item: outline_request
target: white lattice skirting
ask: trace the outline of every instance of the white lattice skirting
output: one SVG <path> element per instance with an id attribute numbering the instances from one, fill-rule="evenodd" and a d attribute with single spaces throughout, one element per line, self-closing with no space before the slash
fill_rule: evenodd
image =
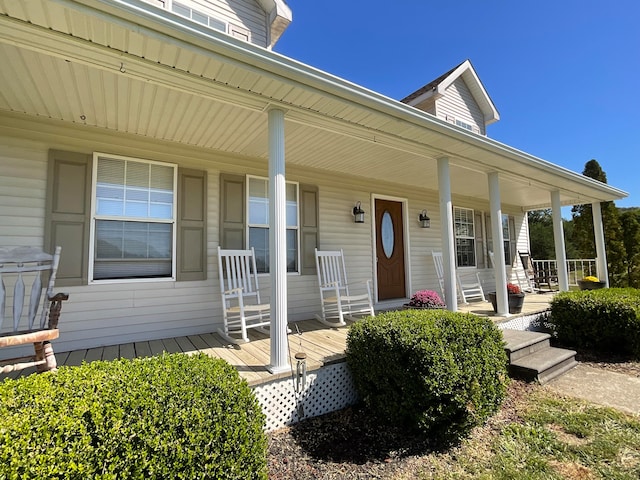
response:
<path id="1" fill-rule="evenodd" d="M 496 325 L 500 330 L 509 329 L 525 331 L 544 329 L 548 317 L 550 313 L 550 310 L 546 310 L 541 312 L 537 312 L 532 314 L 520 316 Z"/>
<path id="2" fill-rule="evenodd" d="M 326 366 L 307 374 L 307 382 L 300 392 L 296 392 L 295 382 L 294 378 L 280 379 L 253 387 L 253 391 L 266 416 L 266 431 L 272 431 L 296 423 L 304 419 L 318 416 L 345 408 L 356 403 L 358 398 L 350 370 L 345 361 Z M 549 312 L 544 311 L 515 318 L 497 325 L 499 329 L 536 330 L 543 327 Z"/>
<path id="3" fill-rule="evenodd" d="M 253 391 L 266 416 L 266 430 L 271 431 L 298 422 L 303 419 L 317 416 L 342 409 L 355 403 L 358 398 L 351 374 L 345 361 L 323 367 L 307 374 L 307 383 L 298 394 L 296 391 L 294 378 L 282 379 L 254 387 Z"/>

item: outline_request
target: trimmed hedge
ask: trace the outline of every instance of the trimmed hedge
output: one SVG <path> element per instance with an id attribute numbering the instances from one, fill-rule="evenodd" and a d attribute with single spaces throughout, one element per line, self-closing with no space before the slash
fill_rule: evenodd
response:
<path id="1" fill-rule="evenodd" d="M 497 411 L 505 396 L 508 381 L 506 356 L 502 334 L 490 320 L 473 315 L 439 310 L 407 310 L 383 313 L 353 324 L 348 333 L 346 354 L 356 387 L 365 404 L 380 422 L 398 425 L 424 433 L 439 443 L 448 443 L 464 436 L 475 426 L 481 424 Z"/>
<path id="2" fill-rule="evenodd" d="M 632 288 L 611 288 L 607 289 L 590 290 L 560 293 L 552 299 L 550 321 L 559 341 L 563 344 L 577 348 L 616 352 L 640 358 L 640 290 Z"/>
<path id="3" fill-rule="evenodd" d="M 191 356 L 175 354 L 144 359 L 95 362 L 76 367 L 62 367 L 57 372 L 34 375 L 0 383 L 0 478 L 181 479 L 266 479 L 266 436 L 263 430 L 264 416 L 248 385 L 228 363 L 202 354 Z"/>

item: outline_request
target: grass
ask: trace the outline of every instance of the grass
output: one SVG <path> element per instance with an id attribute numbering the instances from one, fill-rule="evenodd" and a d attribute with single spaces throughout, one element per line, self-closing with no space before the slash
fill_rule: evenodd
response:
<path id="1" fill-rule="evenodd" d="M 428 462 L 422 463 L 418 473 L 420 479 L 517 479 L 521 480 L 582 479 L 640 479 L 640 418 L 580 401 L 561 397 L 546 390 L 540 389 L 523 399 L 517 417 L 496 422 L 464 441 L 460 447 L 445 453 L 429 455 Z"/>

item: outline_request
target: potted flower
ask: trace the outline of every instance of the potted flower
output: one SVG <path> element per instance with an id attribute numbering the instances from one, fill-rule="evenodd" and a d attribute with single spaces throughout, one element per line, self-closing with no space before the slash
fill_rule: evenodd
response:
<path id="1" fill-rule="evenodd" d="M 580 290 L 591 290 L 600 289 L 605 287 L 605 282 L 601 281 L 595 276 L 587 276 L 577 282 Z"/>
<path id="2" fill-rule="evenodd" d="M 419 290 L 413 294 L 408 304 L 404 304 L 404 307 L 408 309 L 438 309 L 445 308 L 445 304 L 436 291 L 430 290 Z"/>
<path id="3" fill-rule="evenodd" d="M 512 283 L 507 283 L 506 288 L 507 286 L 509 314 L 513 314 L 520 313 L 523 305 L 525 296 L 520 287 Z M 496 292 L 488 292 L 487 296 L 492 304 L 494 312 L 497 312 Z"/>

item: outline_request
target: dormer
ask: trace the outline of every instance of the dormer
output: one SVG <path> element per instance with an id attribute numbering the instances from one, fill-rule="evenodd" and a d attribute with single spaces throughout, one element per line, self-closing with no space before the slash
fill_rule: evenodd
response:
<path id="1" fill-rule="evenodd" d="M 145 1 L 202 25 L 215 30 L 221 31 L 235 37 L 266 48 L 272 49 L 292 20 L 292 12 L 284 0 L 145 0 Z"/>
<path id="2" fill-rule="evenodd" d="M 486 126 L 499 120 L 499 113 L 478 77 L 470 61 L 465 61 L 400 101 L 429 113 L 457 126 L 482 135 L 486 135 Z"/>

